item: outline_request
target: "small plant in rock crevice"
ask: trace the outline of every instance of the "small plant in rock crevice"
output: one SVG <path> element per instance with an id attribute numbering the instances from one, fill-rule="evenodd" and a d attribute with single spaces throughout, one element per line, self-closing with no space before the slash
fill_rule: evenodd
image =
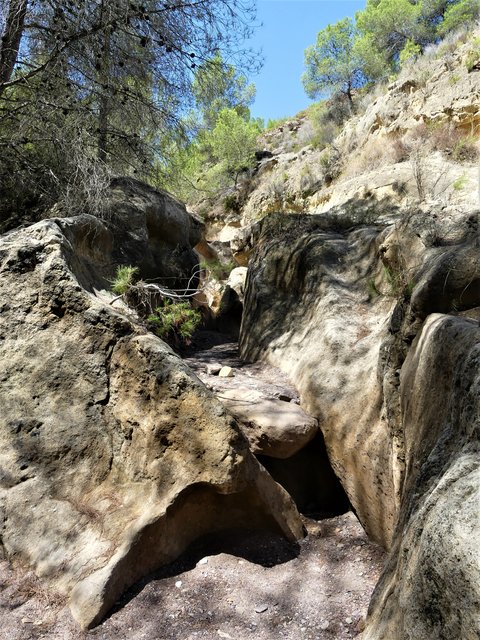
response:
<path id="1" fill-rule="evenodd" d="M 174 302 L 165 298 L 162 306 L 158 306 L 152 315 L 148 316 L 147 321 L 156 335 L 169 342 L 178 345 L 184 343 L 188 343 L 201 322 L 201 313 L 197 310 L 193 309 L 188 302 Z"/>
<path id="2" fill-rule="evenodd" d="M 472 72 L 480 63 L 480 45 L 477 45 L 477 47 L 469 52 L 466 57 L 465 62 L 466 67 L 468 72 Z"/>
<path id="3" fill-rule="evenodd" d="M 128 266 L 130 265 L 125 265 L 117 268 L 117 271 L 114 279 L 112 282 L 112 290 L 115 294 L 120 295 L 125 295 L 133 285 L 135 281 L 138 277 L 139 271 L 138 267 Z"/>
<path id="4" fill-rule="evenodd" d="M 464 174 L 458 178 L 454 181 L 452 186 L 455 191 L 460 191 L 465 188 L 465 187 L 468 183 L 468 179 Z"/>
<path id="5" fill-rule="evenodd" d="M 223 263 L 218 260 L 204 260 L 200 262 L 200 266 L 205 275 L 206 279 L 226 280 L 233 269 L 237 266 L 234 261 L 230 261 L 226 263 Z"/>
<path id="6" fill-rule="evenodd" d="M 151 330 L 157 335 L 173 346 L 177 347 L 189 343 L 195 331 L 201 323 L 202 317 L 200 312 L 192 307 L 189 301 L 174 292 L 170 292 L 155 284 L 149 284 L 138 279 L 139 275 L 139 268 L 126 265 L 118 267 L 115 278 L 112 282 L 112 290 L 117 296 L 112 302 L 122 298 L 127 305 L 136 311 L 140 318 L 144 319 Z M 185 290 L 185 297 L 192 297 L 190 290 Z"/>

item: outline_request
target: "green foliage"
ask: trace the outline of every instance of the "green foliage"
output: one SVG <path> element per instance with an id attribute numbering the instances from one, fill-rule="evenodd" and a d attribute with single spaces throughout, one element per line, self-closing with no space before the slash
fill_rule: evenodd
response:
<path id="1" fill-rule="evenodd" d="M 384 52 L 391 63 L 397 59 L 408 40 L 417 43 L 422 40 L 423 25 L 421 19 L 421 3 L 414 3 L 407 0 L 367 0 L 366 9 L 356 14 L 358 28 L 361 34 L 370 36 L 371 42 L 375 43 L 375 50 Z"/>
<path id="2" fill-rule="evenodd" d="M 257 139 L 261 131 L 260 123 L 255 120 L 246 120 L 239 116 L 235 109 L 225 108 L 219 112 L 215 126 L 212 131 L 205 134 L 202 139 L 203 148 L 209 153 L 211 161 L 216 167 L 218 180 L 222 176 L 227 176 L 236 183 L 240 172 L 254 165 L 255 159 L 255 152 L 257 144 Z"/>
<path id="3" fill-rule="evenodd" d="M 471 50 L 467 55 L 465 61 L 465 65 L 469 73 L 476 65 L 480 63 L 480 46 L 477 45 L 477 47 Z"/>
<path id="4" fill-rule="evenodd" d="M 200 312 L 192 308 L 189 302 L 175 302 L 165 297 L 160 305 L 146 319 L 149 326 L 158 336 L 175 346 L 188 342 L 201 322 L 201 316 Z M 124 265 L 117 268 L 116 276 L 112 283 L 112 291 L 123 298 L 128 305 L 136 310 L 140 317 L 144 318 L 152 310 L 154 295 L 145 287 L 143 282 L 137 282 L 139 271 L 138 267 Z"/>
<path id="5" fill-rule="evenodd" d="M 207 277 L 212 277 L 217 280 L 223 280 L 227 278 L 231 272 L 237 265 L 234 261 L 223 263 L 218 260 L 205 260 L 200 262 L 200 267 L 207 273 Z"/>
<path id="6" fill-rule="evenodd" d="M 316 98 L 327 92 L 341 91 L 352 101 L 352 90 L 363 85 L 365 81 L 362 62 L 355 53 L 354 42 L 356 30 L 351 18 L 346 18 L 333 25 L 329 25 L 318 33 L 316 44 L 309 47 L 305 50 L 305 64 L 306 70 L 302 77 L 303 86 L 309 98 Z"/>
<path id="7" fill-rule="evenodd" d="M 192 88 L 196 106 L 202 117 L 201 127 L 209 130 L 215 127 L 220 111 L 227 108 L 234 109 L 241 118 L 247 121 L 250 117 L 249 107 L 255 98 L 255 86 L 251 83 L 249 84 L 246 77 L 238 72 L 233 66 L 224 62 L 219 51 L 213 58 L 202 63 L 196 71 Z"/>
<path id="8" fill-rule="evenodd" d="M 480 4 L 478 0 L 462 0 L 455 2 L 450 2 L 443 16 L 443 20 L 439 25 L 437 31 L 438 35 L 442 37 L 451 32 L 463 27 L 480 16 Z"/>
<path id="9" fill-rule="evenodd" d="M 266 130 L 269 131 L 278 128 L 288 120 L 288 117 L 281 117 L 283 118 L 273 119 L 268 119 L 266 127 Z"/>
<path id="10" fill-rule="evenodd" d="M 192 94 L 195 101 L 195 109 L 184 118 L 184 129 L 189 130 L 192 135 L 184 136 L 181 131 L 171 136 L 166 153 L 166 161 L 156 163 L 156 184 L 170 191 L 185 202 L 197 199 L 200 194 L 211 196 L 236 182 L 241 171 L 253 166 L 257 136 L 263 128 L 263 121 L 251 119 L 249 107 L 255 95 L 255 87 L 230 64 L 225 63 L 218 51 L 214 57 L 206 60 L 197 68 L 192 86 Z M 225 204 L 227 209 L 231 206 L 236 207 L 239 203 L 227 198 Z"/>
<path id="11" fill-rule="evenodd" d="M 455 191 L 462 191 L 468 182 L 468 178 L 464 175 L 462 175 L 454 181 L 452 186 Z"/>
<path id="12" fill-rule="evenodd" d="M 134 283 L 138 276 L 139 272 L 138 267 L 128 266 L 119 266 L 116 273 L 115 277 L 112 283 L 112 290 L 115 294 L 119 295 L 123 295 L 127 293 Z"/>
<path id="13" fill-rule="evenodd" d="M 305 72 L 302 79 L 306 94 L 314 98 L 326 93 L 344 92 L 352 105 L 352 92 L 372 82 L 387 78 L 401 66 L 420 55 L 428 44 L 437 42 L 439 38 L 467 24 L 480 16 L 480 0 L 367 0 L 365 9 L 356 13 L 356 21 L 346 18 L 318 33 L 316 44 L 307 48 L 305 52 Z M 478 52 L 472 52 L 467 61 L 467 67 L 471 70 L 478 61 Z"/>
<path id="14" fill-rule="evenodd" d="M 389 286 L 389 291 L 387 295 L 398 299 L 402 299 L 407 301 L 410 300 L 412 294 L 415 287 L 415 283 L 412 279 L 408 279 L 408 275 L 404 265 L 394 267 L 391 265 L 384 265 L 384 274 Z"/>
<path id="15" fill-rule="evenodd" d="M 147 319 L 153 330 L 158 336 L 167 341 L 177 345 L 183 343 L 188 343 L 201 322 L 201 315 L 199 311 L 192 308 L 188 302 L 175 302 L 165 299 L 163 305 L 156 308 L 154 312 Z"/>
<path id="16" fill-rule="evenodd" d="M 387 52 L 378 47 L 373 34 L 369 33 L 357 33 L 354 43 L 354 52 L 356 56 L 361 62 L 363 72 L 368 83 L 375 81 L 379 81 L 388 77 L 391 72 L 391 64 Z"/>
<path id="17" fill-rule="evenodd" d="M 399 62 L 401 67 L 406 63 L 415 60 L 421 53 L 421 49 L 420 45 L 416 44 L 410 39 L 408 39 L 399 56 Z"/>
<path id="18" fill-rule="evenodd" d="M 78 190 L 77 204 L 82 205 L 85 194 L 90 195 L 89 166 L 99 175 L 132 175 L 141 179 L 161 182 L 160 176 L 174 173 L 167 170 L 172 146 L 178 144 L 178 130 L 189 128 L 180 145 L 183 151 L 192 140 L 191 120 L 184 117 L 196 97 L 199 109 L 207 109 L 207 120 L 224 106 L 247 109 L 254 93 L 244 76 L 222 62 L 221 54 L 247 71 L 258 68 L 256 55 L 242 45 L 249 36 L 255 19 L 255 0 L 228 0 L 193 2 L 166 2 L 162 0 L 85 2 L 8 0 L 0 2 L 0 120 L 0 219 L 18 215 L 28 207 L 38 217 L 67 193 L 70 204 L 74 191 Z M 217 51 L 216 62 L 209 66 L 206 61 Z M 195 84 L 193 71 L 198 64 L 200 77 Z M 83 163 L 79 172 L 76 161 L 79 157 Z"/>

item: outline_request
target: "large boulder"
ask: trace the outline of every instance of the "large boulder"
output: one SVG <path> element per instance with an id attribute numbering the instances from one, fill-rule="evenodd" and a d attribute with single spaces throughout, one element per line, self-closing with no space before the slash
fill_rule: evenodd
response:
<path id="1" fill-rule="evenodd" d="M 187 275 L 193 238 L 181 240 L 182 234 L 170 236 L 168 221 L 184 222 L 184 231 L 193 223 L 163 194 L 140 196 L 134 183 L 133 204 L 118 197 L 118 210 L 137 216 L 138 228 L 122 217 L 106 223 L 87 215 L 69 219 L 47 220 L 0 237 L 0 353 L 2 360 L 0 403 L 0 500 L 2 553 L 12 561 L 27 564 L 52 587 L 69 597 L 73 614 L 84 628 L 98 623 L 127 586 L 179 555 L 192 540 L 206 532 L 235 527 L 267 527 L 293 540 L 303 535 L 300 519 L 292 501 L 255 460 L 234 419 L 165 343 L 147 331 L 133 314 L 108 304 L 112 297 L 102 291 L 117 262 L 140 265 L 145 274 L 174 277 Z M 174 261 L 181 247 L 180 266 Z M 169 241 L 162 245 L 163 229 Z"/>
<path id="2" fill-rule="evenodd" d="M 313 439 L 318 429 L 317 420 L 308 415 L 296 404 L 280 399 L 268 397 L 260 391 L 242 387 L 237 387 L 230 390 L 224 390 L 217 396 L 239 422 L 242 430 L 249 442 L 253 453 L 283 459 L 290 457 L 299 451 Z"/>
<path id="3" fill-rule="evenodd" d="M 369 624 L 363 638 L 367 640 L 390 638 L 424 640 L 477 639 L 480 608 L 480 565 L 478 555 L 480 489 L 480 331 L 478 321 L 437 314 L 430 315 L 408 354 L 401 372 L 401 396 L 406 459 L 406 479 L 397 530 L 387 566 L 375 591 L 370 607 Z"/>
<path id="4" fill-rule="evenodd" d="M 318 419 L 332 465 L 365 529 L 371 537 L 390 549 L 389 563 L 376 592 L 366 636 L 369 640 L 423 638 L 474 638 L 473 623 L 480 599 L 478 572 L 472 544 L 479 526 L 474 493 L 478 480 L 479 410 L 478 399 L 480 276 L 478 212 L 453 208 L 399 212 L 385 220 L 352 220 L 347 213 L 323 216 L 271 216 L 255 232 L 256 249 L 250 261 L 241 338 L 241 354 L 249 360 L 261 358 L 289 372 L 300 393 L 302 408 Z"/>
<path id="5" fill-rule="evenodd" d="M 192 248 L 201 241 L 203 229 L 202 224 L 188 213 L 185 206 L 166 192 L 157 190 L 130 178 L 116 178 L 112 182 L 106 214 L 114 233 L 115 240 L 111 258 L 117 264 L 134 264 L 139 267 L 141 274 L 144 278 L 156 278 L 171 288 L 187 286 L 198 265 L 198 257 Z"/>
<path id="6" fill-rule="evenodd" d="M 278 216 L 266 220 L 256 242 L 256 250 L 249 265 L 240 342 L 242 356 L 249 360 L 264 359 L 288 373 L 300 393 L 302 409 L 319 420 L 332 465 L 369 536 L 384 545 L 389 543 L 396 515 L 398 486 L 401 467 L 396 452 L 397 442 L 385 434 L 385 417 L 382 411 L 382 386 L 377 369 L 383 340 L 388 333 L 388 316 L 395 304 L 391 297 L 381 296 L 371 299 L 367 283 L 375 280 L 377 255 L 384 236 L 381 226 L 363 227 L 347 233 L 330 225 L 320 216 Z M 388 286 L 379 282 L 378 287 Z"/>

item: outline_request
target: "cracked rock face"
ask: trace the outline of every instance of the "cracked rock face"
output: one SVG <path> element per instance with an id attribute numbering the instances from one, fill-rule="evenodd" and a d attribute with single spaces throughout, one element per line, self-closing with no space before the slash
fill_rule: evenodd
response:
<path id="1" fill-rule="evenodd" d="M 143 246 L 146 272 L 153 268 L 159 252 L 179 277 L 187 275 L 192 242 L 184 241 L 180 267 L 167 243 L 160 248 L 158 231 L 165 223 L 165 215 L 138 195 L 123 206 L 137 215 L 138 234 L 133 238 L 125 224 L 123 237 L 116 236 L 114 223 L 105 224 L 90 216 L 45 221 L 0 237 L 0 355 L 2 362 L 0 393 L 0 533 L 3 553 L 11 560 L 30 565 L 48 584 L 69 597 L 73 615 L 84 628 L 98 623 L 125 589 L 141 577 L 177 557 L 194 538 L 207 532 L 235 527 L 266 527 L 294 540 L 303 534 L 298 514 L 288 495 L 274 483 L 253 457 L 234 420 L 166 344 L 145 330 L 131 315 L 116 310 L 95 292 L 104 287 L 120 254 L 127 265 Z M 187 215 L 167 204 L 167 214 L 188 237 Z M 132 241 L 136 249 L 129 255 Z"/>

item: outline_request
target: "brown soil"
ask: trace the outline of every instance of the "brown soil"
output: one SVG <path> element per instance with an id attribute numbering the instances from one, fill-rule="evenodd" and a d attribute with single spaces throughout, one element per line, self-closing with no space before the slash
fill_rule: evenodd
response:
<path id="1" fill-rule="evenodd" d="M 354 513 L 347 513 L 319 520 L 303 517 L 307 535 L 298 545 L 292 545 L 277 537 L 248 531 L 226 532 L 200 540 L 174 563 L 142 581 L 125 594 L 109 617 L 94 630 L 83 632 L 78 629 L 63 601 L 45 590 L 33 574 L 0 561 L 0 638 L 6 640 L 81 640 L 265 640 L 345 640 L 356 637 L 361 631 L 372 591 L 382 569 L 384 550 L 369 542 Z M 187 356 L 189 363 L 207 384 L 219 392 L 234 384 L 249 384 L 273 395 L 280 393 L 298 402 L 298 396 L 284 375 L 262 364 L 245 365 L 238 360 L 235 344 L 205 345 L 204 350 Z M 213 361 L 235 367 L 235 378 L 220 379 L 205 375 L 205 365 Z"/>

